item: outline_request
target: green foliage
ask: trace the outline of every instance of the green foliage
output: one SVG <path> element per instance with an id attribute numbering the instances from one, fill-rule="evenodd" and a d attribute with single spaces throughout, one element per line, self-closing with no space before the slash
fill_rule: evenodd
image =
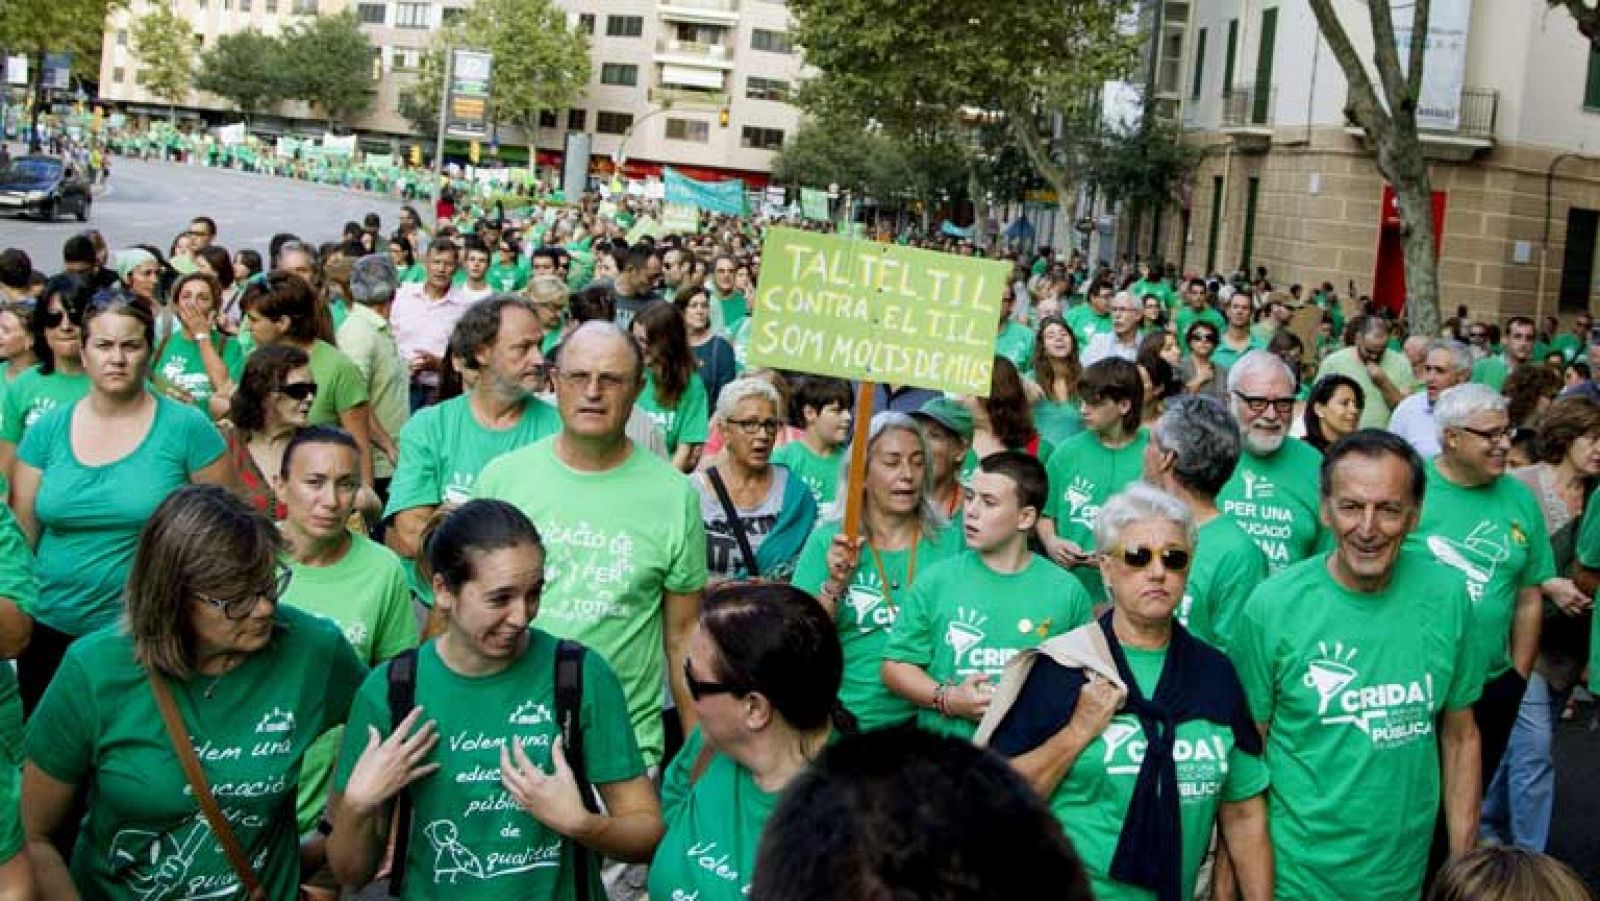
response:
<path id="1" fill-rule="evenodd" d="M 331 124 L 354 116 L 370 104 L 375 89 L 372 46 L 360 28 L 354 13 L 348 11 L 337 15 L 312 17 L 291 29 L 282 38 L 282 69 L 286 78 L 283 93 L 286 98 L 297 99 L 323 111 Z"/>
<path id="2" fill-rule="evenodd" d="M 1200 152 L 1197 148 L 1181 143 L 1179 129 L 1172 123 L 1155 119 L 1143 127 L 1137 126 L 1108 130 L 1087 151 L 1088 172 L 1095 186 L 1112 201 L 1126 203 L 1134 210 L 1155 209 L 1170 201 L 1179 183 L 1198 164 Z"/>
<path id="3" fill-rule="evenodd" d="M 282 42 L 251 27 L 243 31 L 223 35 L 201 54 L 199 70 L 195 78 L 195 87 L 229 101 L 246 117 L 272 105 L 286 96 L 283 60 L 284 51 Z"/>
<path id="4" fill-rule="evenodd" d="M 4 0 L 0 5 L 0 45 L 14 53 L 24 53 L 30 57 L 30 74 L 37 79 L 44 52 L 72 51 L 74 72 L 94 78 L 98 73 L 107 19 L 112 10 L 126 5 L 125 0 Z"/>
<path id="5" fill-rule="evenodd" d="M 135 20 L 130 36 L 133 53 L 140 60 L 139 81 L 150 94 L 175 105 L 183 101 L 194 82 L 194 54 L 193 31 L 187 20 L 177 15 L 170 6 L 161 5 Z"/>
<path id="6" fill-rule="evenodd" d="M 443 79 L 443 51 L 433 50 L 422 54 L 417 75 L 408 90 L 402 91 L 400 95 L 397 110 L 401 116 L 408 120 L 421 135 L 432 136 L 436 134 L 438 125 L 438 112 Z"/>
<path id="7" fill-rule="evenodd" d="M 967 147 L 951 133 L 926 130 L 907 136 L 890 135 L 859 120 L 807 118 L 774 158 L 773 178 L 780 183 L 822 189 L 834 184 L 889 207 L 904 199 L 932 200 L 941 193 L 955 197 L 964 192 L 970 160 Z"/>

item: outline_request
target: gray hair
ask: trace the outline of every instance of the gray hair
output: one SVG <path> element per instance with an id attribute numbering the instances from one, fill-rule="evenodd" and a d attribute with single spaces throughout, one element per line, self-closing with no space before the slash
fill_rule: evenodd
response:
<path id="1" fill-rule="evenodd" d="M 715 413 L 717 418 L 726 421 L 733 413 L 740 402 L 749 398 L 757 398 L 769 401 L 772 405 L 776 415 L 781 419 L 785 414 L 781 396 L 773 385 L 763 379 L 752 377 L 743 377 L 724 386 L 718 397 Z"/>
<path id="2" fill-rule="evenodd" d="M 926 434 L 918 420 L 905 413 L 887 410 L 876 413 L 872 418 L 868 432 L 867 449 L 870 464 L 870 454 L 880 437 L 891 431 L 905 431 L 914 435 L 926 461 L 931 459 L 931 452 Z M 917 507 L 917 513 L 925 536 L 932 535 L 947 524 L 947 519 L 932 500 L 933 470 L 930 462 L 925 468 L 925 477 Z M 832 521 L 842 521 L 847 499 L 852 488 L 849 478 L 850 455 L 846 452 L 841 460 L 836 500 L 825 517 Z"/>
<path id="3" fill-rule="evenodd" d="M 1247 377 L 1265 371 L 1270 371 L 1281 376 L 1291 390 L 1296 386 L 1296 379 L 1293 372 L 1282 358 L 1264 349 L 1253 349 L 1242 355 L 1228 370 L 1227 387 L 1230 392 L 1239 390 L 1239 386 Z"/>
<path id="4" fill-rule="evenodd" d="M 1168 400 L 1164 413 L 1152 427 L 1151 436 L 1160 450 L 1172 452 L 1175 456 L 1173 475 L 1185 489 L 1209 499 L 1215 497 L 1231 477 L 1241 453 L 1242 437 L 1238 422 L 1218 399 L 1205 395 L 1185 395 Z"/>
<path id="5" fill-rule="evenodd" d="M 383 305 L 393 301 L 399 282 L 398 274 L 392 260 L 385 254 L 371 254 L 357 259 L 352 266 L 350 281 L 351 300 L 366 305 Z"/>
<path id="6" fill-rule="evenodd" d="M 1451 354 L 1451 366 L 1453 371 L 1457 373 L 1470 373 L 1473 367 L 1473 362 L 1471 354 L 1466 345 L 1459 341 L 1451 339 L 1438 339 L 1431 342 L 1428 346 L 1427 353 L 1431 354 L 1436 351 L 1443 351 Z"/>
<path id="7" fill-rule="evenodd" d="M 1193 516 L 1187 505 L 1171 495 L 1144 482 L 1133 482 L 1125 489 L 1108 500 L 1097 515 L 1095 526 L 1095 545 L 1097 553 L 1107 553 L 1120 544 L 1122 535 L 1126 528 L 1134 524 L 1150 520 L 1163 520 L 1179 526 L 1192 549 L 1196 541 L 1197 530 Z"/>
<path id="8" fill-rule="evenodd" d="M 1507 398 L 1486 385 L 1468 382 L 1448 389 L 1441 393 L 1433 408 L 1434 420 L 1441 438 L 1446 429 L 1466 427 L 1470 419 L 1476 415 L 1487 412 L 1505 412 L 1510 402 Z"/>

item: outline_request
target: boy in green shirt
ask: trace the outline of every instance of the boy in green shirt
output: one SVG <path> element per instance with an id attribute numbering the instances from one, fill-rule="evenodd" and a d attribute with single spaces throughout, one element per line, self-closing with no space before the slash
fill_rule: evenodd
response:
<path id="1" fill-rule="evenodd" d="M 852 394 L 849 383 L 842 379 L 819 376 L 809 376 L 802 379 L 793 399 L 791 423 L 805 431 L 800 439 L 783 445 L 772 454 L 772 462 L 786 466 L 811 490 L 819 509 L 834 502 L 841 465 L 849 441 L 852 418 Z"/>
<path id="2" fill-rule="evenodd" d="M 942 562 L 913 584 L 885 651 L 881 674 L 887 688 L 921 708 L 917 725 L 930 731 L 970 738 L 987 708 L 1004 666 L 1016 653 L 1091 621 L 1092 607 L 1088 594 L 1071 576 L 1029 550 L 1028 541 L 1049 491 L 1044 466 L 1025 452 L 1007 451 L 984 457 L 965 492 L 963 523 L 968 552 Z"/>

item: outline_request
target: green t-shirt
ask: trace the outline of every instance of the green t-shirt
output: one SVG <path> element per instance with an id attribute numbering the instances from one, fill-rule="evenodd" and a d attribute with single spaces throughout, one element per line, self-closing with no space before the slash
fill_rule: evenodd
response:
<path id="1" fill-rule="evenodd" d="M 1213 365 L 1225 368 L 1230 368 L 1245 354 L 1251 350 L 1265 349 L 1268 344 L 1252 331 L 1249 340 L 1242 349 L 1235 349 L 1228 344 L 1225 324 L 1219 331 L 1219 339 L 1211 359 Z"/>
<path id="2" fill-rule="evenodd" d="M 328 566 L 308 566 L 288 559 L 293 575 L 282 602 L 336 624 L 364 664 L 374 665 L 418 644 L 419 636 L 406 575 L 396 554 L 362 535 L 351 533 L 351 544 L 342 558 Z M 329 779 L 338 752 L 341 730 L 336 728 L 320 738 L 307 750 L 301 775 L 297 809 L 299 829 L 303 834 L 315 826 L 325 806 Z"/>
<path id="3" fill-rule="evenodd" d="M 1133 298 L 1142 306 L 1145 297 L 1152 294 L 1158 297 L 1163 307 L 1169 311 L 1179 304 L 1178 294 L 1165 279 L 1150 280 L 1140 279 L 1132 284 L 1128 289 Z"/>
<path id="4" fill-rule="evenodd" d="M 167 383 L 186 392 L 192 399 L 193 405 L 203 411 L 208 411 L 208 401 L 217 392 L 206 372 L 199 347 L 193 339 L 180 330 L 174 330 L 163 346 L 161 356 L 152 371 L 154 375 L 159 376 Z M 236 383 L 242 370 L 245 356 L 238 342 L 219 332 L 213 331 L 210 340 L 222 360 L 230 379 Z"/>
<path id="5" fill-rule="evenodd" d="M 15 670 L 10 666 L 0 666 L 0 862 L 9 861 L 24 849 L 26 839 L 21 817 L 21 784 L 22 780 L 24 729 L 23 712 Z"/>
<path id="6" fill-rule="evenodd" d="M 1575 559 L 1583 566 L 1592 569 L 1600 569 L 1600 492 L 1592 492 L 1587 502 L 1576 543 Z M 1600 693 L 1600 617 L 1592 617 L 1589 665 L 1589 686 L 1592 693 Z"/>
<path id="7" fill-rule="evenodd" d="M 1047 802 L 1081 857 L 1098 901 L 1154 901 L 1156 893 L 1113 880 L 1110 871 L 1148 742 L 1138 717 L 1126 712 L 1114 717 L 1103 732 L 1085 747 Z M 1173 748 L 1178 790 L 1182 854 L 1181 897 L 1192 898 L 1198 871 L 1208 849 L 1221 803 L 1243 801 L 1268 789 L 1268 772 L 1262 757 L 1246 753 L 1236 746 L 1231 726 L 1195 718 L 1178 725 Z M 1122 645 L 1129 668 L 1144 698 L 1154 696 L 1166 659 L 1166 649 L 1144 650 Z"/>
<path id="8" fill-rule="evenodd" d="M 1000 330 L 996 340 L 995 353 L 1010 360 L 1020 372 L 1031 369 L 1035 338 L 1034 332 L 1026 326 L 1009 318 Z"/>
<path id="9" fill-rule="evenodd" d="M 662 812 L 666 831 L 649 867 L 648 890 L 651 899 L 693 899 L 697 901 L 742 901 L 748 896 L 763 828 L 779 798 L 779 792 L 766 792 L 756 783 L 750 771 L 722 753 L 713 754 L 699 779 L 690 784 L 691 773 L 705 741 L 698 727 L 692 731 L 662 780 Z"/>
<path id="10" fill-rule="evenodd" d="M 917 710 L 910 702 L 889 691 L 880 678 L 881 661 L 900 607 L 906 600 L 917 575 L 925 574 L 938 562 L 960 554 L 965 550 L 961 528 L 947 527 L 920 537 L 915 547 L 916 573 L 911 572 L 912 551 L 908 549 L 878 551 L 882 573 L 870 549 L 863 549 L 844 597 L 840 599 L 834 617 L 845 663 L 839 701 L 856 717 L 862 730 L 898 725 L 913 720 Z M 815 596 L 828 578 L 826 558 L 829 549 L 842 524 L 836 521 L 820 523 L 803 546 L 792 584 Z"/>
<path id="11" fill-rule="evenodd" d="M 1295 438 L 1285 438 L 1281 447 L 1269 456 L 1259 457 L 1244 450 L 1231 477 L 1217 497 L 1218 508 L 1251 536 L 1266 555 L 1269 573 L 1276 572 L 1322 548 L 1331 538 L 1320 520 L 1319 486 L 1321 455 L 1309 445 Z"/>
<path id="12" fill-rule="evenodd" d="M 1085 303 L 1068 309 L 1064 317 L 1077 339 L 1079 348 L 1088 346 L 1095 335 L 1102 334 L 1110 334 L 1113 330 L 1110 314 L 1097 314 L 1091 304 Z"/>
<path id="13" fill-rule="evenodd" d="M 1028 445 L 1007 448 L 1008 451 L 1017 451 L 1029 453 L 1029 446 L 1033 448 L 1032 455 L 1042 463 L 1046 463 L 1054 453 L 1055 445 L 1037 433 L 1035 437 Z M 963 458 L 957 480 L 964 485 L 969 483 L 972 476 L 977 470 L 981 461 L 976 450 L 969 448 Z"/>
<path id="14" fill-rule="evenodd" d="M 1117 449 L 1107 449 L 1096 432 L 1083 432 L 1061 445 L 1046 462 L 1050 491 L 1042 516 L 1054 520 L 1057 536 L 1074 542 L 1087 552 L 1092 552 L 1094 524 L 1104 503 L 1131 483 L 1142 478 L 1143 456 L 1149 433 L 1141 428 L 1132 441 Z M 1097 567 L 1081 566 L 1071 570 L 1097 604 L 1105 599 L 1101 577 Z"/>
<path id="15" fill-rule="evenodd" d="M 192 407 L 156 394 L 157 407 L 147 434 L 134 450 L 115 462 L 94 466 L 82 465 L 71 448 L 72 405 L 55 409 L 30 429 L 19 448 L 18 459 L 42 473 L 34 511 L 40 527 L 35 566 L 40 594 L 30 613 L 47 626 L 77 637 L 115 622 L 122 612 L 124 586 L 142 527 L 166 497 L 224 454 L 224 441 L 205 415 Z"/>
<path id="16" fill-rule="evenodd" d="M 1212 324 L 1220 337 L 1226 328 L 1226 321 L 1222 314 L 1212 307 L 1207 306 L 1197 313 L 1190 307 L 1186 305 L 1179 309 L 1175 316 L 1175 332 L 1186 353 L 1188 352 L 1187 334 L 1190 327 L 1197 321 L 1203 321 Z"/>
<path id="17" fill-rule="evenodd" d="M 1497 392 L 1501 391 L 1504 383 L 1509 374 L 1510 370 L 1506 359 L 1500 355 L 1494 355 L 1481 360 L 1474 364 L 1471 376 L 1471 382 L 1488 386 Z"/>
<path id="18" fill-rule="evenodd" d="M 1374 901 L 1416 901 L 1440 804 L 1440 766 L 1436 724 L 1443 711 L 1469 708 L 1480 696 L 1483 668 L 1471 640 L 1467 594 L 1458 573 L 1408 549 L 1399 555 L 1389 586 L 1368 595 L 1347 590 L 1329 576 L 1325 553 L 1303 561 L 1264 581 L 1245 603 L 1231 652 L 1256 721 L 1268 723 L 1266 760 L 1272 779 L 1269 802 L 1271 840 L 1275 853 L 1278 898 L 1359 898 Z"/>
<path id="19" fill-rule="evenodd" d="M 37 603 L 38 593 L 34 555 L 21 530 L 9 505 L 0 502 L 0 598 L 10 599 L 30 615 Z M 1 665 L 0 669 L 10 669 Z"/>
<path id="20" fill-rule="evenodd" d="M 561 431 L 560 413 L 549 404 L 531 395 L 524 400 L 522 415 L 514 426 L 498 431 L 483 426 L 472 413 L 469 395 L 462 395 L 416 411 L 399 433 L 400 461 L 390 485 L 385 519 L 411 508 L 438 506 L 448 502 L 462 502 L 473 497 L 474 482 L 485 465 L 497 457 Z M 413 561 L 403 560 L 412 588 L 425 603 L 431 605 L 432 588 L 417 578 Z"/>
<path id="21" fill-rule="evenodd" d="M 1266 578 L 1268 569 L 1265 554 L 1230 517 L 1220 515 L 1199 527 L 1197 544 L 1184 595 L 1176 612 L 1178 619 L 1198 638 L 1227 653 L 1238 616 L 1250 593 Z"/>
<path id="22" fill-rule="evenodd" d="M 1035 426 L 1043 439 L 1058 447 L 1084 431 L 1080 402 L 1075 399 L 1061 402 L 1045 400 L 1037 401 L 1033 407 Z"/>
<path id="23" fill-rule="evenodd" d="M 842 445 L 826 456 L 819 455 L 802 440 L 794 440 L 778 448 L 771 456 L 771 462 L 785 466 L 810 490 L 820 510 L 835 500 L 841 465 L 847 454 L 848 445 Z"/>
<path id="24" fill-rule="evenodd" d="M 709 296 L 712 301 L 720 304 L 723 317 L 724 329 L 731 333 L 740 322 L 748 316 L 747 303 L 744 294 L 736 289 L 726 296 L 719 295 L 714 289 L 710 289 Z"/>
<path id="25" fill-rule="evenodd" d="M 1477 648 L 1477 656 L 1486 666 L 1485 682 L 1498 676 L 1511 667 L 1509 644 L 1518 592 L 1557 575 L 1552 547 L 1538 500 L 1521 481 L 1506 474 L 1481 487 L 1469 488 L 1452 483 L 1439 472 L 1436 459 L 1426 463 L 1427 485 L 1420 521 L 1407 540 L 1409 545 L 1429 553 L 1440 563 L 1460 571 L 1465 579 L 1472 614 L 1470 635 Z"/>
<path id="26" fill-rule="evenodd" d="M 398 274 L 400 283 L 416 283 L 425 282 L 427 275 L 427 270 L 423 263 L 419 262 L 415 262 L 410 266 L 403 269 L 399 270 Z"/>
<path id="27" fill-rule="evenodd" d="M 365 380 L 359 369 L 349 357 L 330 344 L 317 339 L 309 356 L 309 368 L 317 388 L 308 416 L 310 425 L 339 425 L 338 415 L 369 402 Z"/>
<path id="28" fill-rule="evenodd" d="M 1549 345 L 1549 351 L 1559 351 L 1567 362 L 1572 362 L 1583 349 L 1587 341 L 1586 337 L 1582 338 L 1570 332 L 1566 332 L 1558 335 L 1552 339 Z M 1540 355 L 1536 359 L 1542 360 L 1544 356 Z"/>
<path id="29" fill-rule="evenodd" d="M 646 383 L 636 402 L 639 409 L 647 413 L 662 430 L 668 453 L 672 454 L 680 443 L 694 445 L 705 443 L 709 435 L 709 401 L 703 380 L 691 375 L 684 391 L 674 406 L 668 407 L 658 399 L 653 375 L 647 370 Z"/>
<path id="30" fill-rule="evenodd" d="M 29 723 L 25 745 L 28 760 L 54 779 L 89 789 L 92 800 L 71 857 L 72 878 L 82 896 L 96 899 L 235 898 L 242 895 L 235 876 L 192 797 L 171 746 L 143 668 L 135 662 L 131 636 L 110 627 L 73 643 Z M 294 898 L 299 878 L 298 838 L 293 805 L 303 754 L 316 737 L 344 721 L 366 670 L 335 627 L 288 606 L 279 606 L 271 642 L 224 675 L 168 681 L 211 788 L 269 898 Z"/>
<path id="31" fill-rule="evenodd" d="M 518 265 L 507 266 L 502 264 L 497 264 L 490 267 L 486 274 L 485 279 L 496 292 L 511 292 L 520 291 L 527 286 L 528 278 L 528 272 Z"/>
<path id="32" fill-rule="evenodd" d="M 1071 576 L 1045 558 L 1032 554 L 1022 571 L 1007 575 L 992 570 L 977 553 L 969 551 L 936 564 L 911 587 L 884 652 L 884 658 L 923 667 L 931 678 L 942 683 L 958 683 L 977 672 L 997 684 L 1005 665 L 1018 651 L 1036 647 L 1043 639 L 1068 632 L 1092 620 L 1091 598 Z M 967 720 L 943 716 L 933 710 L 919 710 L 918 725 L 933 732 L 970 739 L 978 724 Z"/>
<path id="33" fill-rule="evenodd" d="M 0 439 L 19 446 L 27 430 L 45 414 L 59 407 L 67 406 L 87 395 L 90 387 L 90 380 L 85 373 L 70 375 L 58 370 L 48 375 L 43 375 L 35 365 L 26 370 L 10 383 L 5 392 L 0 413 Z"/>
<path id="34" fill-rule="evenodd" d="M 440 659 L 435 641 L 426 642 L 418 652 L 415 701 L 436 724 L 440 739 L 427 761 L 440 764 L 440 770 L 410 786 L 413 815 L 404 899 L 520 900 L 576 898 L 572 842 L 520 809 L 500 783 L 500 749 L 512 740 L 521 745 L 532 763 L 546 773 L 551 770 L 551 746 L 556 735 L 554 663 L 558 641 L 538 628 L 529 630 L 529 647 L 503 671 L 478 678 L 454 673 Z M 579 722 L 584 738 L 584 759 L 589 780 L 598 785 L 629 780 L 644 774 L 617 678 L 598 654 L 585 654 Z M 342 793 L 366 743 L 369 724 L 386 736 L 394 730 L 387 703 L 388 663 L 376 668 L 356 694 L 333 786 Z M 593 866 L 588 897 L 603 898 L 597 866 Z"/>
<path id="35" fill-rule="evenodd" d="M 661 459 L 637 447 L 622 464 L 601 473 L 572 470 L 556 458 L 553 437 L 499 457 L 483 468 L 475 488 L 476 496 L 505 500 L 520 508 L 539 528 L 546 548 L 546 583 L 536 624 L 553 634 L 577 640 L 603 655 L 622 682 L 631 720 L 647 765 L 658 764 L 665 746 L 660 718 L 665 667 L 663 593 L 687 594 L 702 590 L 707 580 L 706 540 L 698 493 L 685 477 Z"/>

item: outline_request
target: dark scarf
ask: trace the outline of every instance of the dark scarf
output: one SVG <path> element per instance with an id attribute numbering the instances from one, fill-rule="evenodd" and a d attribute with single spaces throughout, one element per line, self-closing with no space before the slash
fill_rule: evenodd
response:
<path id="1" fill-rule="evenodd" d="M 1260 735 L 1250 718 L 1242 686 L 1229 660 L 1220 652 L 1197 640 L 1175 620 L 1162 671 L 1153 699 L 1143 697 L 1112 626 L 1112 614 L 1109 610 L 1099 620 L 1117 670 L 1127 689 L 1126 709 L 1140 720 L 1147 746 L 1110 868 L 1111 878 L 1156 892 L 1159 901 L 1180 901 L 1182 861 L 1180 803 L 1173 749 L 1178 724 L 1188 721 L 1205 720 L 1231 727 L 1235 745 L 1245 752 L 1258 757 L 1263 749 Z"/>

